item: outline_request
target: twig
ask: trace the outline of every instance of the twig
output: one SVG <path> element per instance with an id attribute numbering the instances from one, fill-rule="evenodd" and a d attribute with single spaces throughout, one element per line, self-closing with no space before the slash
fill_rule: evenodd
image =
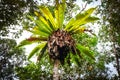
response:
<path id="1" fill-rule="evenodd" d="M 82 8 L 80 12 L 80 13 L 85 10 L 87 6 L 87 1 L 84 6 L 84 8 L 82 4 Z"/>
<path id="2" fill-rule="evenodd" d="M 86 31 L 92 34 L 92 35 L 96 36 L 96 34 L 94 34 L 92 30 L 85 29 L 84 31 Z"/>

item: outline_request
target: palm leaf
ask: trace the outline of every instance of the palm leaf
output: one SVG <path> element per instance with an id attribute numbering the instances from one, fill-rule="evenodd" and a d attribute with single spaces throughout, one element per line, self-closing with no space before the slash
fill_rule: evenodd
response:
<path id="1" fill-rule="evenodd" d="M 89 9 L 82 14 L 78 14 L 76 17 L 76 20 L 74 24 L 73 25 L 73 26 L 80 25 L 81 25 L 83 21 L 85 21 L 89 16 L 90 18 L 90 16 L 96 8 L 91 8 Z"/>
<path id="2" fill-rule="evenodd" d="M 39 20 L 35 20 L 36 25 L 37 25 L 39 30 L 44 32 L 50 34 L 53 32 L 49 30 L 46 24 Z"/>
<path id="3" fill-rule="evenodd" d="M 36 53 L 40 50 L 40 45 L 39 45 L 35 47 L 30 53 L 28 57 L 28 60 Z"/>
<path id="4" fill-rule="evenodd" d="M 31 30 L 27 30 L 30 32 L 34 34 L 39 35 L 44 37 L 48 37 L 50 34 L 43 31 L 38 28 L 38 26 L 36 26 Z"/>
<path id="5" fill-rule="evenodd" d="M 51 32 L 53 31 L 53 29 L 49 24 L 47 20 L 45 20 L 45 18 L 36 11 L 33 13 L 38 17 L 41 22 L 45 27 L 46 28 Z"/>
<path id="6" fill-rule="evenodd" d="M 59 29 L 58 28 L 56 25 L 54 18 L 52 14 L 48 8 L 44 6 L 42 6 L 39 8 L 40 10 L 43 14 L 46 19 L 49 20 L 52 25 L 54 29 L 55 30 Z"/>
<path id="7" fill-rule="evenodd" d="M 50 34 L 53 32 L 51 31 L 50 31 L 46 24 L 39 20 L 35 20 L 32 16 L 28 15 L 28 19 L 29 17 L 33 22 L 34 20 L 34 22 L 37 26 L 40 31 Z"/>
<path id="8" fill-rule="evenodd" d="M 35 53 L 36 53 L 43 49 L 46 44 L 46 42 L 43 42 L 41 43 L 32 50 L 28 57 L 29 60 Z"/>
<path id="9" fill-rule="evenodd" d="M 37 42 L 43 41 L 47 41 L 47 38 L 43 37 L 42 37 L 38 36 L 40 37 L 31 37 L 26 40 L 34 42 L 32 41 L 39 41 Z"/>
<path id="10" fill-rule="evenodd" d="M 93 22 L 100 19 L 98 17 L 90 16 L 84 20 L 80 25 L 83 25 L 90 22 Z M 84 14 L 81 14 L 81 16 L 84 16 Z M 78 18 L 79 20 L 79 17 Z"/>
<path id="11" fill-rule="evenodd" d="M 74 31 L 74 29 L 79 28 L 80 24 L 81 26 L 85 20 L 90 17 L 90 16 L 95 9 L 96 8 L 91 8 L 89 9 L 83 13 L 77 14 L 76 17 L 71 19 L 66 26 L 65 29 L 66 30 L 69 32 L 72 31 Z"/>
<path id="12" fill-rule="evenodd" d="M 83 33 L 85 31 L 86 27 L 84 26 L 82 26 L 78 28 L 71 32 L 74 34 L 81 33 Z"/>
<path id="13" fill-rule="evenodd" d="M 76 32 L 78 28 L 79 29 L 80 29 L 82 25 L 87 24 L 85 23 L 93 22 L 97 20 L 99 20 L 99 18 L 90 16 L 87 18 L 78 25 L 80 26 L 75 26 L 77 27 L 73 29 L 72 32 Z M 83 16 L 82 14 L 81 16 Z"/>
<path id="14" fill-rule="evenodd" d="M 45 45 L 41 50 L 37 58 L 38 61 L 40 61 L 40 60 L 44 54 L 47 48 L 47 42 Z"/>
<path id="15" fill-rule="evenodd" d="M 69 29 L 69 31 L 73 31 L 74 29 L 79 28 L 79 26 L 83 24 L 84 21 L 91 15 L 92 13 L 95 10 L 95 8 L 90 8 L 90 9 L 88 9 L 87 11 L 85 11 L 84 16 L 78 18 L 76 18 L 75 22 L 73 23 L 73 26 Z M 78 15 L 76 17 L 78 17 Z M 79 14 L 80 15 L 80 14 Z"/>
<path id="16" fill-rule="evenodd" d="M 81 52 L 93 59 L 95 59 L 92 54 L 92 51 L 91 51 L 87 48 L 79 44 L 76 45 L 76 46 L 79 51 L 80 49 L 80 53 Z"/>
<path id="17" fill-rule="evenodd" d="M 40 37 L 42 36 L 37 37 L 33 36 L 35 37 L 31 37 L 24 40 L 20 42 L 20 44 L 16 47 L 21 47 L 27 45 L 29 45 L 33 43 L 37 43 L 43 41 L 47 41 L 47 38 L 45 37 Z"/>
<path id="18" fill-rule="evenodd" d="M 79 49 L 76 49 L 77 53 L 80 59 L 81 57 L 82 59 L 82 57 L 81 53 Z"/>
<path id="19" fill-rule="evenodd" d="M 78 65 L 79 65 L 80 62 L 79 61 L 78 55 L 73 55 L 75 54 L 70 53 L 71 61 L 72 62 Z"/>
<path id="20" fill-rule="evenodd" d="M 25 39 L 26 40 L 21 41 L 17 47 L 22 47 L 23 46 L 32 44 L 33 43 L 29 41 Z"/>
<path id="21" fill-rule="evenodd" d="M 58 28 L 62 29 L 62 27 L 64 19 L 65 6 L 65 2 L 64 4 L 60 3 L 56 3 L 57 5 L 57 6 L 54 13 L 55 14 L 56 22 L 58 26 Z"/>

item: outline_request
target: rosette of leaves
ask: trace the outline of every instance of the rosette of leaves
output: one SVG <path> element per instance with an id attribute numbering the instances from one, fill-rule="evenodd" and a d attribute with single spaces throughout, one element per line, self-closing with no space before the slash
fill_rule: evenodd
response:
<path id="1" fill-rule="evenodd" d="M 38 60 L 40 60 L 43 56 L 44 55 L 48 54 L 51 60 L 52 59 L 54 62 L 54 66 L 57 66 L 59 63 L 64 64 L 65 60 L 65 58 L 68 58 L 67 56 L 69 55 L 69 60 L 72 59 L 73 56 L 80 56 L 80 53 L 83 53 L 87 55 L 93 59 L 94 59 L 93 55 L 92 55 L 90 50 L 83 45 L 79 44 L 73 39 L 72 35 L 76 34 L 80 34 L 85 32 L 86 30 L 87 29 L 83 26 L 86 24 L 97 20 L 99 19 L 91 15 L 95 9 L 96 8 L 91 8 L 87 10 L 82 13 L 78 13 L 75 17 L 71 18 L 68 22 L 63 21 L 66 19 L 64 19 L 65 11 L 66 7 L 65 0 L 61 0 L 63 1 L 56 1 L 56 4 L 54 10 L 51 11 L 48 6 L 39 6 L 39 11 L 35 11 L 34 14 L 37 16 L 35 17 L 32 15 L 28 15 L 29 19 L 34 23 L 34 26 L 33 27 L 29 27 L 26 25 L 27 26 L 26 30 L 32 33 L 32 37 L 31 35 L 30 38 L 24 40 L 17 46 L 19 47 L 26 46 L 24 45 L 29 45 L 34 43 L 38 43 L 38 44 L 31 52 L 28 57 L 29 60 L 33 55 L 37 54 L 38 56 Z"/>

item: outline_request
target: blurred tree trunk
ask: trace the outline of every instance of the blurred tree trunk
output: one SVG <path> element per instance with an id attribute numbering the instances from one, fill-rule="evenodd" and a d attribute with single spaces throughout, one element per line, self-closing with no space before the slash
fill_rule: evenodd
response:
<path id="1" fill-rule="evenodd" d="M 59 69 L 59 65 L 60 63 L 58 59 L 57 58 L 54 62 L 53 73 L 53 80 L 60 80 L 60 76 L 58 71 Z"/>
<path id="2" fill-rule="evenodd" d="M 115 48 L 115 44 L 113 44 L 114 52 L 116 63 L 116 67 L 118 74 L 118 78 L 120 78 L 120 69 L 119 58 L 118 54 L 119 54 L 116 47 Z"/>

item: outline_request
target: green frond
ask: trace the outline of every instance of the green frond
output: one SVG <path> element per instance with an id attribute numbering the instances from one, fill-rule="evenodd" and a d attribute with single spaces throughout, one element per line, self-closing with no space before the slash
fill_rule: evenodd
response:
<path id="1" fill-rule="evenodd" d="M 75 32 L 75 30 L 79 28 L 81 26 L 89 22 L 92 22 L 98 20 L 98 18 L 94 17 L 92 17 L 90 16 L 96 8 L 91 8 L 89 9 L 83 13 L 80 13 L 76 15 L 76 17 L 71 19 L 66 26 L 65 29 L 66 30 L 69 32 Z"/>
<path id="2" fill-rule="evenodd" d="M 69 19 L 71 20 L 69 21 L 64 29 L 64 30 L 68 31 L 69 29 L 70 28 L 74 25 L 71 25 L 75 22 L 75 18 L 71 18 L 73 19 Z"/>
<path id="3" fill-rule="evenodd" d="M 95 37 L 89 38 L 86 40 L 88 41 L 90 46 L 96 46 L 98 41 L 98 40 L 97 36 L 93 36 Z"/>
<path id="4" fill-rule="evenodd" d="M 91 51 L 87 48 L 79 44 L 76 44 L 76 47 L 79 51 L 80 49 L 80 52 L 86 55 L 92 59 L 94 60 L 95 58 L 93 56 L 92 51 Z"/>
<path id="5" fill-rule="evenodd" d="M 22 41 L 21 41 L 17 47 L 19 47 L 17 48 L 21 47 L 32 44 L 37 41 L 30 41 L 26 39 Z"/>
<path id="6" fill-rule="evenodd" d="M 98 17 L 90 16 L 89 17 L 85 19 L 82 23 L 82 24 L 79 25 L 83 25 L 87 23 L 92 22 L 99 20 L 99 18 Z"/>
<path id="7" fill-rule="evenodd" d="M 78 58 L 82 58 L 82 57 L 81 53 L 79 49 L 76 49 L 77 53 L 77 55 L 80 57 Z"/>
<path id="8" fill-rule="evenodd" d="M 42 50 L 47 43 L 48 42 L 43 42 L 41 43 L 32 50 L 28 57 L 29 60 L 35 53 L 42 51 Z"/>
<path id="9" fill-rule="evenodd" d="M 28 15 L 28 16 L 36 25 L 39 30 L 48 34 L 51 34 L 52 32 L 47 26 L 45 23 L 40 20 L 35 20 L 32 16 Z M 34 28 L 34 27 L 33 26 L 33 28 Z"/>
<path id="10" fill-rule="evenodd" d="M 41 50 L 37 58 L 38 61 L 40 61 L 40 60 L 43 56 L 47 48 L 47 42 Z"/>
<path id="11" fill-rule="evenodd" d="M 51 35 L 39 29 L 38 26 L 36 26 L 32 29 L 30 30 L 26 30 L 34 34 L 44 37 L 49 37 L 47 36 Z"/>
<path id="12" fill-rule="evenodd" d="M 70 61 L 77 65 L 79 65 L 80 61 L 79 63 L 80 60 L 78 55 L 73 55 L 75 54 L 70 53 L 71 60 Z"/>
<path id="13" fill-rule="evenodd" d="M 32 21 L 34 21 L 35 20 L 33 16 L 29 15 L 26 16 Z"/>
<path id="14" fill-rule="evenodd" d="M 44 37 L 39 35 L 33 34 L 29 37 L 38 38 L 38 40 L 43 41 L 47 41 L 48 37 Z"/>
<path id="15" fill-rule="evenodd" d="M 35 54 L 38 52 L 39 52 L 40 49 L 39 45 L 35 47 L 30 53 L 28 57 L 28 60 Z"/>
<path id="16" fill-rule="evenodd" d="M 62 29 L 63 25 L 64 18 L 65 8 L 65 3 L 58 3 L 60 4 L 56 3 L 57 5 L 57 6 L 54 11 L 55 16 L 55 20 L 57 25 L 59 29 Z"/>
<path id="17" fill-rule="evenodd" d="M 48 8 L 44 6 L 39 7 L 40 10 L 46 19 L 46 20 L 50 21 L 50 22 L 52 25 L 55 31 L 56 30 L 58 29 L 58 26 L 56 26 L 55 20 L 52 14 Z"/>
<path id="18" fill-rule="evenodd" d="M 39 20 L 35 20 L 36 25 L 37 25 L 39 30 L 44 32 L 50 34 L 53 32 L 49 30 L 46 24 Z"/>
<path id="19" fill-rule="evenodd" d="M 51 27 L 46 19 L 45 21 L 45 19 L 41 14 L 40 16 L 40 12 L 39 14 L 36 10 L 34 13 L 44 25 L 47 29 L 51 32 L 54 30 L 52 26 Z"/>
<path id="20" fill-rule="evenodd" d="M 83 15 L 79 14 L 76 16 L 76 20 L 74 24 L 73 22 L 73 28 L 79 26 L 82 25 L 85 20 L 89 17 L 90 17 L 90 16 L 96 8 L 91 8 L 89 9 L 83 13 Z M 70 29 L 71 31 L 72 29 L 72 28 Z"/>
<path id="21" fill-rule="evenodd" d="M 32 44 L 33 43 L 29 41 L 25 39 L 26 40 L 21 41 L 17 47 L 20 48 L 18 47 L 23 47 L 23 46 Z"/>
<path id="22" fill-rule="evenodd" d="M 78 28 L 71 32 L 74 34 L 76 34 L 83 33 L 85 31 L 86 27 L 84 26 L 82 26 Z"/>
<path id="23" fill-rule="evenodd" d="M 20 42 L 18 46 L 16 47 L 22 47 L 26 45 L 31 45 L 29 44 L 37 43 L 43 41 L 47 41 L 47 38 L 43 37 L 39 37 L 41 36 L 37 37 L 31 37 L 24 40 Z"/>

